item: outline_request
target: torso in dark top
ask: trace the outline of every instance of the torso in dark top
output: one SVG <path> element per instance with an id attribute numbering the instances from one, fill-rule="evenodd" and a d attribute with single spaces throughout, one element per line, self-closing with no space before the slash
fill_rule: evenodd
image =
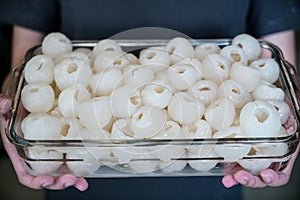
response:
<path id="1" fill-rule="evenodd" d="M 127 0 L 125 4 L 123 0 L 110 0 L 102 4 L 95 0 L 86 0 L 81 2 L 80 6 L 74 4 L 72 0 L 62 0 L 60 8 L 61 21 L 61 30 L 67 34 L 70 38 L 96 38 L 109 37 L 123 31 L 139 27 L 162 27 L 172 29 L 183 33 L 193 38 L 233 37 L 238 33 L 244 32 L 246 28 L 245 22 L 247 15 L 249 1 L 220 1 L 216 0 L 204 1 L 191 0 L 185 1 L 165 1 L 157 0 L 145 1 Z"/>
<path id="2" fill-rule="evenodd" d="M 279 0 L 213 0 L 206 1 L 202 0 L 91 0 L 28 0 L 24 1 L 10 0 L 10 1 L 0 1 L 0 20 L 7 23 L 16 24 L 47 33 L 55 31 L 59 31 L 64 33 L 72 39 L 97 39 L 106 38 L 126 30 L 141 27 L 160 27 L 172 29 L 183 33 L 193 38 L 230 38 L 243 32 L 246 32 L 256 37 L 289 29 L 300 28 L 300 0 L 294 0 L 285 1 Z"/>

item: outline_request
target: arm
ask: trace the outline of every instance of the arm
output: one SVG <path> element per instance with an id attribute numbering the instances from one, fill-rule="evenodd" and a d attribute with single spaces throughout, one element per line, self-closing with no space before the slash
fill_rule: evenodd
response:
<path id="1" fill-rule="evenodd" d="M 23 61 L 25 54 L 26 51 L 31 47 L 41 42 L 44 36 L 42 33 L 28 29 L 20 27 L 21 26 L 14 26 L 13 28 L 12 47 L 11 69 L 16 66 Z M 2 92 L 6 88 L 8 80 L 8 76 L 3 85 Z"/>
<path id="2" fill-rule="evenodd" d="M 76 178 L 75 176 L 67 174 L 56 178 L 47 175 L 41 176 L 32 176 L 28 174 L 25 168 L 24 163 L 21 158 L 18 154 L 16 149 L 14 145 L 10 143 L 6 137 L 5 132 L 6 122 L 3 115 L 0 115 L 1 130 L 1 134 L 4 146 L 17 174 L 20 183 L 24 185 L 33 189 L 40 189 L 44 188 L 53 189 L 64 189 L 68 187 L 73 186 L 82 191 L 86 190 L 88 186 L 87 181 L 83 178 Z M 25 52 L 31 47 L 41 42 L 44 36 L 42 33 L 16 26 L 13 28 L 12 55 L 12 66 L 15 66 L 23 60 Z M 4 114 L 8 111 L 11 106 L 11 100 L 8 98 L 0 95 L 0 114 Z"/>
<path id="3" fill-rule="evenodd" d="M 285 31 L 269 35 L 263 37 L 261 38 L 272 43 L 278 46 L 282 51 L 286 60 L 290 62 L 291 64 L 295 65 L 296 63 L 296 51 L 295 32 L 291 30 L 287 30 L 289 31 Z"/>
<path id="4" fill-rule="evenodd" d="M 11 66 L 13 67 L 15 66 L 22 61 L 23 61 L 26 51 L 31 47 L 40 43 L 42 40 L 44 36 L 44 34 L 37 31 L 32 30 L 28 29 L 18 26 L 14 26 L 13 29 L 12 51 L 12 59 Z"/>
<path id="5" fill-rule="evenodd" d="M 299 144 L 297 150 L 294 154 L 290 160 L 287 167 L 282 171 L 278 173 L 271 169 L 268 169 L 261 171 L 259 176 L 255 176 L 250 174 L 244 170 L 241 170 L 232 175 L 224 176 L 222 181 L 225 187 L 231 187 L 237 184 L 241 184 L 248 187 L 253 187 L 253 188 L 269 186 L 275 187 L 287 184 L 290 178 L 295 160 L 296 160 L 299 150 Z M 284 55 L 285 59 L 289 61 L 290 63 L 295 64 L 296 62 L 295 40 L 294 31 L 288 30 L 290 31 L 286 31 L 278 33 L 265 36 L 263 39 L 275 44 L 281 49 Z"/>
<path id="6" fill-rule="evenodd" d="M 44 36 L 42 33 L 28 29 L 20 27 L 21 26 L 14 26 L 13 28 L 12 47 L 11 69 L 11 70 L 16 66 L 23 61 L 25 54 L 25 53 L 28 49 L 29 48 L 41 42 Z M 8 77 L 7 77 L 3 84 L 2 91 L 4 91 L 7 86 L 8 81 Z"/>

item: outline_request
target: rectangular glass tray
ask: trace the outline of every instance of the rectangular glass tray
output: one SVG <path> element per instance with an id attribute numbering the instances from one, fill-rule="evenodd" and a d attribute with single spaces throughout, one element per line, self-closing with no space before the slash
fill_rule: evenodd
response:
<path id="1" fill-rule="evenodd" d="M 34 47 L 28 51 L 25 57 L 24 62 L 15 68 L 11 75 L 10 82 L 6 94 L 13 98 L 13 105 L 8 116 L 6 132 L 7 137 L 16 147 L 20 155 L 26 164 L 27 169 L 30 174 L 35 175 L 47 174 L 57 176 L 68 173 L 75 174 L 76 176 L 95 177 L 126 177 L 169 176 L 207 176 L 231 174 L 240 169 L 243 168 L 254 174 L 265 168 L 271 168 L 278 171 L 284 170 L 291 156 L 295 151 L 299 142 L 299 104 L 298 102 L 299 90 L 296 74 L 296 68 L 284 60 L 283 56 L 279 48 L 272 44 L 265 41 L 259 40 L 261 47 L 267 51 L 270 56 L 276 60 L 280 68 L 280 75 L 279 79 L 275 84 L 284 90 L 286 98 L 285 101 L 290 105 L 291 115 L 288 122 L 283 125 L 289 134 L 283 137 L 247 138 L 179 139 L 168 140 L 162 139 L 108 140 L 30 140 L 24 139 L 20 126 L 22 119 L 28 114 L 25 110 L 20 99 L 21 90 L 26 83 L 25 82 L 23 71 L 25 65 L 32 57 L 41 53 L 41 45 Z M 136 154 L 137 152 L 150 151 L 167 147 L 165 152 L 172 152 L 172 148 L 181 147 L 185 148 L 188 146 L 204 152 L 208 149 L 212 149 L 225 152 L 224 157 L 215 155 L 190 157 L 182 156 L 177 156 L 166 159 L 154 157 L 142 153 L 137 157 L 129 159 L 119 160 L 111 154 L 109 156 L 101 158 L 97 157 L 97 152 L 119 150 L 126 153 Z M 148 47 L 165 45 L 169 40 L 116 40 L 121 47 L 127 52 Z M 215 43 L 222 47 L 230 44 L 232 40 L 226 39 L 218 40 L 193 40 L 189 41 L 194 45 L 209 43 Z M 74 48 L 92 48 L 96 45 L 98 41 L 72 41 Z M 263 155 L 255 154 L 255 150 L 264 148 L 267 149 Z M 241 155 L 245 147 L 252 150 L 246 155 Z M 68 156 L 71 152 L 73 156 Z"/>

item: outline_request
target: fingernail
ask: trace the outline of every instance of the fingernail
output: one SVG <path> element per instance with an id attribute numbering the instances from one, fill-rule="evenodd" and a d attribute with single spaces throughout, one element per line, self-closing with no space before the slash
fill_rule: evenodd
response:
<path id="1" fill-rule="evenodd" d="M 75 185 L 76 188 L 80 191 L 85 191 L 87 188 L 85 186 L 79 185 Z"/>
<path id="2" fill-rule="evenodd" d="M 273 176 L 267 175 L 262 175 L 264 182 L 269 183 L 271 183 L 273 178 L 271 177 Z"/>
<path id="3" fill-rule="evenodd" d="M 248 183 L 248 179 L 245 177 L 237 181 L 241 184 L 244 185 L 246 185 Z"/>
<path id="4" fill-rule="evenodd" d="M 53 184 L 53 182 L 47 182 L 43 184 L 42 185 L 43 188 L 47 188 L 49 186 Z"/>
<path id="5" fill-rule="evenodd" d="M 68 188 L 69 187 L 74 185 L 74 183 L 70 182 L 66 182 L 64 185 L 64 187 Z"/>

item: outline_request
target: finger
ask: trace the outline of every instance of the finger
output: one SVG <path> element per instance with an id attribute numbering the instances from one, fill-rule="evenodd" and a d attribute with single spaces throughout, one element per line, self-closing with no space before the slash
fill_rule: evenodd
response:
<path id="1" fill-rule="evenodd" d="M 78 178 L 78 181 L 77 178 L 73 175 L 66 175 L 59 177 L 55 179 L 53 177 L 45 175 L 41 176 L 36 176 L 36 177 L 31 175 L 27 172 L 25 164 L 23 160 L 19 155 L 17 151 L 15 146 L 9 142 L 4 132 L 4 129 L 2 125 L 5 123 L 1 115 L 0 116 L 1 124 L 2 140 L 8 155 L 11 161 L 17 176 L 20 183 L 32 189 L 40 189 L 47 188 L 55 190 L 64 189 L 71 186 L 75 186 L 77 188 L 82 191 L 86 190 L 88 188 L 88 184 L 86 180 L 83 178 Z M 5 103 L 9 109 L 11 105 L 9 103 Z"/>
<path id="2" fill-rule="evenodd" d="M 77 179 L 74 175 L 68 174 L 66 174 L 56 178 L 53 184 L 50 185 L 46 187 L 47 189 L 56 190 L 60 190 L 65 189 L 67 188 L 75 185 L 77 181 Z"/>
<path id="3" fill-rule="evenodd" d="M 19 182 L 23 185 L 29 187 L 27 188 L 36 189 L 42 189 L 47 187 L 53 184 L 54 184 L 54 178 L 50 176 L 46 175 L 40 176 L 35 176 L 37 177 L 32 176 L 27 173 L 22 173 L 18 172 L 17 174 Z"/>
<path id="4" fill-rule="evenodd" d="M 73 186 L 76 188 L 80 191 L 84 191 L 88 189 L 88 183 L 86 179 L 84 178 L 78 178 L 76 184 Z"/>
<path id="5" fill-rule="evenodd" d="M 0 114 L 4 114 L 8 112 L 12 105 L 12 100 L 8 97 L 1 94 L 0 97 Z"/>
<path id="6" fill-rule="evenodd" d="M 20 183 L 32 189 L 41 189 L 46 188 L 54 190 L 59 190 L 67 188 L 71 186 L 74 186 L 81 191 L 87 190 L 88 186 L 88 185 L 87 181 L 83 178 L 77 178 L 73 175 L 68 174 L 62 176 L 55 179 L 52 177 L 47 175 L 34 177 L 29 174 L 28 173 L 25 167 L 25 165 L 22 159 L 18 154 L 14 145 L 9 142 L 5 136 L 3 138 L 3 144 L 4 144 L 13 166 L 17 176 Z"/>
<path id="7" fill-rule="evenodd" d="M 65 189 L 69 187 L 73 186 L 79 190 L 79 191 L 83 191 L 87 190 L 88 186 L 88 183 L 85 178 L 78 178 L 73 175 L 69 174 L 67 174 L 57 178 L 53 184 L 46 187 L 45 188 L 53 190 L 60 190 Z"/>
<path id="8" fill-rule="evenodd" d="M 20 183 L 32 189 L 38 189 L 47 188 L 55 190 L 64 189 L 73 185 L 77 184 L 76 187 L 80 190 L 87 190 L 88 185 L 85 179 L 79 179 L 78 184 L 76 177 L 72 175 L 66 175 L 59 177 L 55 179 L 53 177 L 45 175 L 41 176 L 35 176 L 37 177 L 31 175 L 27 172 L 25 164 L 23 160 L 19 155 L 17 151 L 15 146 L 9 142 L 5 135 L 3 125 L 5 123 L 1 115 L 0 117 L 1 122 L 1 130 L 2 134 L 1 134 L 4 146 L 11 161 L 17 176 Z M 11 106 L 11 100 L 1 95 L 0 100 L 1 113 L 7 112 Z"/>
<path id="9" fill-rule="evenodd" d="M 266 170 L 261 171 L 260 175 L 262 179 L 268 186 L 275 187 L 279 186 L 284 185 L 288 182 L 289 178 L 289 174 L 280 172 L 279 173 L 274 171 L 275 170 L 270 169 L 266 169 Z"/>
<path id="10" fill-rule="evenodd" d="M 11 143 L 8 140 L 5 134 L 3 129 L 1 129 L 2 135 L 1 133 L 2 139 L 2 141 L 8 155 L 14 168 L 14 170 L 17 176 L 20 183 L 32 189 L 41 189 L 45 187 L 54 183 L 54 179 L 50 176 L 44 175 L 46 176 L 41 176 L 35 177 L 30 175 L 27 171 L 24 164 L 23 160 L 19 155 L 17 151 L 15 146 Z M 1 122 L 2 124 L 2 119 Z"/>
<path id="11" fill-rule="evenodd" d="M 226 164 L 223 166 L 223 170 L 225 174 L 229 174 L 230 173 L 235 172 L 242 169 L 240 165 L 238 163 L 234 162 L 235 163 Z"/>
<path id="12" fill-rule="evenodd" d="M 234 178 L 232 175 L 227 175 L 223 177 L 222 180 L 223 185 L 227 188 L 230 188 L 238 184 L 238 183 Z"/>
<path id="13" fill-rule="evenodd" d="M 300 147 L 299 144 L 295 152 L 292 156 L 287 165 L 285 169 L 280 172 L 277 172 L 271 169 L 266 169 L 261 171 L 260 175 L 263 181 L 269 186 L 274 187 L 281 186 L 287 184 L 290 178 L 290 176 L 292 172 L 293 166 L 299 152 Z"/>
<path id="14" fill-rule="evenodd" d="M 43 188 L 53 184 L 54 182 L 54 178 L 50 176 L 45 175 L 36 177 L 29 174 L 28 173 L 25 167 L 24 161 L 22 159 L 17 153 L 16 149 L 15 148 L 12 144 L 5 144 L 7 151 L 13 166 L 16 174 L 20 183 L 32 189 L 43 189 Z"/>
<path id="15" fill-rule="evenodd" d="M 248 172 L 244 170 L 240 170 L 234 174 L 234 179 L 239 183 L 247 187 L 257 188 L 261 188 L 266 186 L 266 184 L 260 177 L 253 175 Z"/>

